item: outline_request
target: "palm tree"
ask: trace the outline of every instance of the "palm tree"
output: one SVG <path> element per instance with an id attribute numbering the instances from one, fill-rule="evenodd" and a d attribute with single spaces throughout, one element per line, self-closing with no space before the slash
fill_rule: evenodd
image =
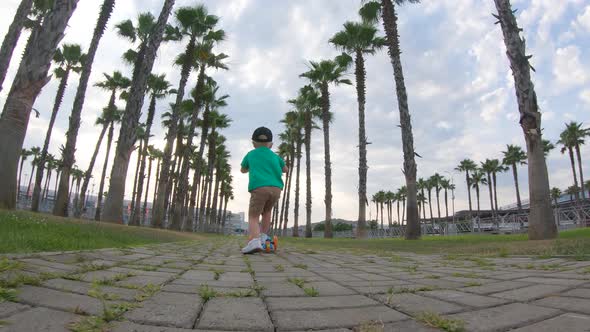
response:
<path id="1" fill-rule="evenodd" d="M 419 178 L 417 182 L 417 190 L 419 190 L 422 195 L 422 196 L 426 197 L 425 194 L 424 190 L 426 189 L 426 182 L 423 178 Z M 425 204 L 429 203 L 428 202 L 424 202 L 426 203 L 421 205 L 422 209 L 422 218 L 425 219 L 426 217 L 426 209 Z"/>
<path id="2" fill-rule="evenodd" d="M 488 191 L 489 191 L 490 207 L 494 219 L 494 223 L 496 220 L 496 212 L 494 206 L 494 194 L 493 194 L 495 189 L 493 180 L 492 175 L 498 166 L 495 161 L 486 158 L 485 162 L 481 162 L 481 170 L 487 175 Z"/>
<path id="3" fill-rule="evenodd" d="M 61 49 L 57 49 L 53 60 L 57 66 L 54 71 L 55 77 L 61 79 L 55 97 L 54 104 L 40 157 L 40 162 L 36 174 L 35 184 L 33 192 L 31 210 L 37 212 L 39 208 L 41 189 L 41 183 L 43 178 L 44 164 L 45 166 L 50 141 L 57 114 L 62 103 L 69 76 L 72 71 L 78 74 L 81 70 L 81 65 L 84 60 L 85 56 L 82 52 L 80 45 L 74 44 L 64 44 Z"/>
<path id="4" fill-rule="evenodd" d="M 481 170 L 480 169 L 476 169 L 473 173 L 471 177 L 470 182 L 475 190 L 476 191 L 477 207 L 477 215 L 479 218 L 480 212 L 480 185 L 487 185 L 488 183 L 487 179 L 485 177 L 485 173 Z"/>
<path id="5" fill-rule="evenodd" d="M 392 209 L 393 207 L 393 203 L 396 199 L 396 194 L 391 191 L 387 191 L 385 194 L 385 199 L 387 204 L 388 218 L 388 224 L 390 229 L 392 226 L 392 217 L 393 213 Z"/>
<path id="6" fill-rule="evenodd" d="M 432 189 L 434 189 L 436 184 L 433 182 L 432 177 L 426 180 L 425 189 L 427 190 L 428 194 L 429 209 L 430 215 L 431 224 L 434 225 L 434 221 L 432 207 L 432 196 L 431 198 Z"/>
<path id="7" fill-rule="evenodd" d="M 199 73 L 196 86 L 192 93 L 194 101 L 192 105 L 193 110 L 190 119 L 188 132 L 187 145 L 182 151 L 182 160 L 181 169 L 179 175 L 179 182 L 176 188 L 176 192 L 172 220 L 172 226 L 175 230 L 180 226 L 186 216 L 183 202 L 188 193 L 189 188 L 188 183 L 188 178 L 190 158 L 190 151 L 192 151 L 194 131 L 197 126 L 199 110 L 204 107 L 203 116 L 201 138 L 197 161 L 201 160 L 204 152 L 204 147 L 207 137 L 211 120 L 209 118 L 211 110 L 218 106 L 227 106 L 225 101 L 229 96 L 225 95 L 217 99 L 216 95 L 220 89 L 214 80 L 209 78 L 206 81 L 205 72 L 207 68 L 228 70 L 224 62 L 228 58 L 224 53 L 214 54 L 213 47 L 224 39 L 225 33 L 221 29 L 219 34 L 214 33 L 204 37 L 202 42 L 199 42 L 196 47 L 196 53 L 194 67 L 199 69 Z M 200 170 L 203 166 L 198 163 L 196 166 L 196 173 L 200 175 Z M 186 225 L 190 224 L 185 222 Z"/>
<path id="8" fill-rule="evenodd" d="M 94 85 L 111 92 L 111 96 L 107 107 L 104 111 L 106 116 L 108 116 L 109 128 L 107 136 L 107 143 L 106 152 L 101 175 L 97 200 L 97 208 L 96 208 L 94 220 L 99 221 L 102 209 L 102 201 L 104 193 L 104 187 L 108 162 L 109 159 L 114 132 L 114 125 L 116 122 L 120 122 L 122 111 L 116 108 L 116 95 L 118 91 L 122 90 L 125 92 L 131 82 L 119 72 L 115 71 L 112 76 L 107 74 L 103 74 L 105 77 L 105 81 L 97 83 Z"/>
<path id="9" fill-rule="evenodd" d="M 508 170 L 508 167 L 504 166 L 498 159 L 492 159 L 490 162 L 490 168 L 492 171 L 492 181 L 494 197 L 494 208 L 496 212 L 500 209 L 498 207 L 497 190 L 497 174 L 500 173 L 504 172 Z"/>
<path id="10" fill-rule="evenodd" d="M 527 55 L 525 39 L 520 36 L 521 29 L 517 22 L 509 0 L 494 0 L 498 13 L 496 17 L 501 26 L 508 57 L 513 74 L 516 89 L 517 103 L 519 107 L 520 118 L 519 122 L 522 128 L 526 143 L 529 168 L 529 185 L 530 209 L 529 218 L 530 222 L 528 231 L 530 239 L 548 239 L 557 237 L 557 230 L 552 212 L 550 196 L 549 178 L 543 149 L 541 115 L 538 108 L 537 97 L 530 73 L 531 67 L 529 60 L 531 56 Z"/>
<path id="11" fill-rule="evenodd" d="M 449 179 L 443 178 L 442 179 L 440 182 L 440 186 L 444 191 L 445 212 L 445 221 L 447 221 L 449 215 L 448 208 L 448 190 L 452 189 L 451 188 L 451 184 Z"/>
<path id="12" fill-rule="evenodd" d="M 400 116 L 400 123 L 402 138 L 402 143 L 404 158 L 404 174 L 408 191 L 408 226 L 405 235 L 405 239 L 418 239 L 421 234 L 421 230 L 417 207 L 417 189 L 416 178 L 417 168 L 415 160 L 415 154 L 410 114 L 409 110 L 407 94 L 402 66 L 400 42 L 395 5 L 401 5 L 405 3 L 417 3 L 421 0 L 383 0 L 379 1 L 370 1 L 361 8 L 360 13 L 364 20 L 370 22 L 376 22 L 379 18 L 380 13 L 385 33 L 388 50 L 394 73 L 394 78 L 396 85 L 396 91 Z"/>
<path id="13" fill-rule="evenodd" d="M 141 224 L 146 225 L 147 210 L 148 198 L 150 187 L 152 170 L 152 166 L 153 160 L 157 160 L 156 172 L 155 173 L 157 178 L 159 173 L 160 163 L 162 156 L 162 151 L 157 149 L 152 145 L 148 146 L 149 161 L 147 179 L 144 199 L 143 206 L 141 210 Z M 157 184 L 157 179 L 156 182 Z"/>
<path id="14" fill-rule="evenodd" d="M 0 91 L 2 91 L 2 86 L 7 73 L 14 49 L 16 46 L 22 30 L 26 26 L 27 18 L 31 10 L 33 4 L 33 0 L 21 0 L 19 7 L 18 7 L 13 20 L 5 36 L 0 49 Z"/>
<path id="15" fill-rule="evenodd" d="M 321 93 L 321 113 L 324 144 L 324 160 L 325 182 L 325 225 L 324 238 L 333 238 L 331 221 L 332 215 L 332 176 L 330 148 L 330 123 L 332 119 L 332 114 L 330 111 L 330 98 L 329 85 L 332 84 L 338 85 L 342 84 L 351 85 L 351 81 L 343 78 L 347 68 L 342 66 L 335 60 L 323 60 L 318 62 L 310 61 L 310 67 L 308 71 L 299 76 L 309 79 Z"/>
<path id="16" fill-rule="evenodd" d="M 566 129 L 560 134 L 560 139 L 557 144 L 561 144 L 568 149 L 570 156 L 570 161 L 572 165 L 572 169 L 574 177 L 574 185 L 578 186 L 577 182 L 572 150 L 575 150 L 577 159 L 579 176 L 580 176 L 580 183 L 581 187 L 584 182 L 582 162 L 580 150 L 580 146 L 585 144 L 585 137 L 590 136 L 590 128 L 582 129 L 583 123 L 577 123 L 573 121 L 566 125 Z M 582 195 L 582 199 L 586 199 L 585 190 L 581 190 Z M 562 148 L 562 154 L 564 151 Z"/>
<path id="17" fill-rule="evenodd" d="M 507 145 L 507 150 L 502 152 L 504 156 L 503 163 L 507 166 L 511 166 L 512 168 L 517 200 L 517 205 L 519 212 L 522 208 L 521 200 L 520 196 L 518 178 L 517 165 L 522 165 L 526 164 L 527 156 L 525 152 L 518 146 L 514 145 Z"/>
<path id="18" fill-rule="evenodd" d="M 288 195 L 288 188 L 289 178 L 290 172 L 287 172 L 285 182 L 285 186 L 283 192 L 281 203 L 280 212 L 278 220 L 277 231 L 282 230 L 282 225 L 284 218 L 285 213 L 286 199 Z M 283 140 L 283 134 L 281 133 L 278 138 L 282 141 L 279 145 L 277 153 L 284 160 L 286 165 L 291 165 L 291 161 L 290 156 L 291 147 L 289 143 Z"/>
<path id="19" fill-rule="evenodd" d="M 431 181 L 433 188 L 434 186 L 436 196 L 437 204 L 437 214 L 439 220 L 441 216 L 440 211 L 439 195 L 441 188 L 442 190 L 441 183 L 443 179 L 443 178 L 440 174 L 436 173 L 428 179 Z"/>
<path id="20" fill-rule="evenodd" d="M 367 236 L 366 231 L 366 204 L 367 200 L 366 193 L 367 172 L 368 168 L 367 163 L 367 137 L 365 131 L 365 102 L 366 86 L 365 55 L 372 55 L 386 45 L 385 39 L 376 35 L 378 31 L 376 27 L 367 23 L 345 22 L 343 30 L 335 34 L 330 40 L 333 45 L 347 53 L 346 57 L 348 65 L 352 63 L 352 58 L 350 54 L 354 55 L 356 85 L 359 117 L 359 198 L 358 202 L 359 210 L 359 214 L 357 228 L 357 238 L 364 238 Z"/>
<path id="21" fill-rule="evenodd" d="M 299 237 L 298 226 L 299 210 L 300 168 L 301 156 L 302 158 L 301 150 L 303 142 L 301 132 L 304 125 L 303 120 L 300 113 L 293 111 L 285 113 L 285 117 L 282 121 L 286 126 L 288 131 L 290 131 L 294 141 L 293 143 L 294 147 L 294 160 L 296 160 L 296 167 L 294 212 L 294 216 L 293 237 Z"/>
<path id="22" fill-rule="evenodd" d="M 163 153 L 162 163 L 157 186 L 158 190 L 153 208 L 152 226 L 157 227 L 161 227 L 164 219 L 168 194 L 173 189 L 169 187 L 171 171 L 175 168 L 172 162 L 172 152 L 174 141 L 177 137 L 181 125 L 179 121 L 181 113 L 181 105 L 184 99 L 184 95 L 187 81 L 193 68 L 197 39 L 201 38 L 216 25 L 219 19 L 213 15 L 209 15 L 206 8 L 202 5 L 197 5 L 193 7 L 181 7 L 175 11 L 176 26 L 174 29 L 176 33 L 176 40 L 179 41 L 186 37 L 188 38 L 188 42 L 184 52 L 177 58 L 175 63 L 181 67 L 180 79 L 177 91 L 175 103 L 173 105 L 166 138 L 166 144 Z"/>
<path id="23" fill-rule="evenodd" d="M 557 208 L 559 204 L 559 202 L 558 201 L 562 194 L 562 192 L 559 188 L 555 187 L 554 186 L 551 190 L 551 197 L 554 202 L 554 207 Z"/>
<path id="24" fill-rule="evenodd" d="M 104 0 L 99 15 L 94 31 L 87 55 L 84 60 L 80 77 L 70 117 L 65 147 L 62 152 L 62 174 L 56 199 L 53 210 L 54 215 L 63 216 L 67 215 L 69 179 L 72 168 L 75 162 L 75 155 L 78 131 L 80 126 L 81 114 L 85 100 L 85 96 L 95 56 L 101 39 L 111 14 L 114 8 L 115 0 Z"/>
<path id="25" fill-rule="evenodd" d="M 554 148 L 555 150 L 555 145 L 548 140 L 544 139 L 542 140 L 543 148 L 543 152 L 546 159 L 548 155 Z"/>
<path id="26" fill-rule="evenodd" d="M 169 94 L 175 93 L 175 91 L 170 89 L 171 85 L 165 78 L 165 74 L 159 75 L 150 74 L 147 85 L 148 92 L 150 96 L 150 101 L 145 128 L 145 132 L 143 144 L 143 150 L 140 154 L 141 158 L 140 157 L 139 175 L 137 185 L 137 192 L 135 196 L 134 210 L 131 215 L 132 217 L 130 221 L 131 225 L 140 225 L 141 203 L 145 174 L 146 160 L 149 156 L 149 140 L 155 114 L 157 100 L 165 98 Z"/>
<path id="27" fill-rule="evenodd" d="M 136 134 L 139 145 L 133 149 L 137 151 L 136 165 L 134 174 L 132 195 L 129 207 L 130 214 L 128 220 L 129 225 L 137 226 L 139 224 L 135 224 L 134 216 L 135 212 L 135 206 L 137 194 L 137 189 L 139 176 L 139 172 L 141 161 L 144 156 L 144 148 L 143 143 L 145 142 L 145 138 L 146 133 L 145 128 L 145 124 L 139 123 L 136 129 Z"/>
<path id="28" fill-rule="evenodd" d="M 28 195 L 31 189 L 32 181 L 33 177 L 35 173 L 35 167 L 38 166 L 39 159 L 40 153 L 41 151 L 39 147 L 33 147 L 28 151 L 30 151 L 30 155 L 34 158 L 31 160 L 31 174 L 29 178 L 28 186 L 27 187 L 27 191 L 26 195 Z"/>
<path id="29" fill-rule="evenodd" d="M 121 220 L 122 214 L 126 175 L 129 164 L 129 157 L 133 149 L 137 136 L 136 128 L 137 128 L 146 91 L 147 81 L 152 69 L 157 52 L 163 37 L 164 30 L 175 0 L 165 0 L 157 22 L 150 34 L 149 40 L 144 47 L 141 48 L 134 66 L 133 76 L 128 99 L 121 123 L 121 127 L 111 174 L 108 194 L 105 204 L 102 220 L 114 222 Z"/>
<path id="30" fill-rule="evenodd" d="M 300 89 L 297 98 L 289 101 L 300 114 L 301 118 L 303 119 L 304 139 L 306 162 L 306 230 L 305 235 L 307 238 L 312 237 L 311 216 L 311 207 L 312 203 L 311 190 L 311 133 L 313 128 L 318 128 L 315 124 L 315 119 L 321 116 L 320 97 L 317 91 L 310 85 L 306 85 Z"/>
<path id="31" fill-rule="evenodd" d="M 47 76 L 51 62 L 68 22 L 76 7 L 78 0 L 62 0 L 54 3 L 49 13 L 44 16 L 43 24 L 34 28 L 29 38 L 18 70 L 6 99 L 0 121 L 0 155 L 4 158 L 0 166 L 0 208 L 14 209 L 16 205 L 17 182 L 17 167 L 28 125 L 30 114 L 36 99 L 42 89 L 49 81 Z"/>
<path id="32" fill-rule="evenodd" d="M 20 191 L 22 180 L 22 172 L 24 164 L 24 161 L 31 155 L 30 151 L 26 149 L 22 149 L 21 151 L 20 162 L 17 184 L 17 202 L 20 196 Z"/>
<path id="33" fill-rule="evenodd" d="M 279 135 L 280 140 L 284 142 L 287 146 L 285 147 L 288 151 L 287 165 L 289 169 L 287 176 L 287 180 L 285 190 L 284 189 L 285 204 L 283 216 L 284 216 L 283 223 L 282 234 L 286 235 L 288 224 L 289 209 L 291 192 L 292 183 L 294 168 L 293 166 L 295 162 L 296 156 L 296 143 L 293 128 L 288 126 L 286 131 Z"/>
<path id="34" fill-rule="evenodd" d="M 472 204 L 471 193 L 470 172 L 476 171 L 477 167 L 475 163 L 475 162 L 470 159 L 463 159 L 455 169 L 456 170 L 461 172 L 465 172 L 466 176 L 465 178 L 466 180 L 468 196 L 469 208 L 470 216 L 472 213 Z"/>
<path id="35" fill-rule="evenodd" d="M 580 189 L 578 186 L 574 185 L 569 187 L 568 187 L 565 193 L 569 195 L 570 195 L 570 201 L 573 201 L 575 196 L 576 198 L 576 200 L 579 193 Z"/>
<path id="36" fill-rule="evenodd" d="M 424 194 L 425 193 L 420 192 L 417 196 L 418 206 L 422 208 L 424 208 L 427 203 L 427 199 Z M 420 217 L 425 218 L 425 216 L 423 215 Z M 420 213 L 420 208 L 419 210 L 419 215 Z"/>

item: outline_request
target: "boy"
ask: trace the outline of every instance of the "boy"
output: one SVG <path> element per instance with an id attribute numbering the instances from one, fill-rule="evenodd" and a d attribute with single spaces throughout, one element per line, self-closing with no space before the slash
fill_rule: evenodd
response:
<path id="1" fill-rule="evenodd" d="M 281 192 L 284 186 L 282 178 L 282 173 L 286 173 L 288 169 L 283 159 L 274 153 L 271 149 L 273 145 L 272 140 L 273 140 L 272 133 L 268 128 L 260 127 L 255 130 L 252 136 L 254 150 L 251 150 L 244 158 L 241 164 L 241 173 L 249 173 L 249 181 L 248 190 L 251 194 L 248 213 L 249 231 L 249 242 L 242 250 L 242 254 L 251 254 L 257 252 L 262 251 L 262 243 L 266 242 L 267 234 L 270 230 L 272 209 L 280 197 Z M 262 214 L 262 231 L 259 227 L 259 219 Z"/>

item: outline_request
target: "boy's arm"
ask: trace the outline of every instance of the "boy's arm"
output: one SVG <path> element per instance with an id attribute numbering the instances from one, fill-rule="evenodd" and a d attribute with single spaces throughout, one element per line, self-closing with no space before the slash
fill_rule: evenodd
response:
<path id="1" fill-rule="evenodd" d="M 242 167 L 241 169 L 241 173 L 248 173 L 249 169 L 247 168 Z"/>
<path id="2" fill-rule="evenodd" d="M 287 173 L 289 171 L 289 167 L 285 165 L 284 167 L 283 165 L 282 171 L 283 173 Z"/>
<path id="3" fill-rule="evenodd" d="M 241 165 L 241 173 L 248 173 L 249 169 L 248 155 L 246 155 L 243 159 Z"/>

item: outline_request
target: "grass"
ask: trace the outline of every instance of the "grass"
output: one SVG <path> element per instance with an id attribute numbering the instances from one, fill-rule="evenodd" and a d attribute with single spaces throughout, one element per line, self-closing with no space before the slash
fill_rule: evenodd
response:
<path id="1" fill-rule="evenodd" d="M 473 234 L 444 237 L 434 236 L 424 236 L 421 240 L 411 241 L 397 238 L 393 239 L 369 239 L 365 240 L 353 239 L 342 239 L 296 238 L 286 237 L 281 240 L 286 244 L 301 249 L 304 253 L 328 251 L 345 251 L 362 254 L 374 253 L 392 258 L 392 261 L 402 261 L 393 252 L 408 252 L 422 254 L 437 254 L 443 252 L 452 255 L 469 253 L 494 257 L 506 257 L 510 255 L 542 255 L 559 256 L 566 255 L 581 260 L 590 259 L 590 228 L 583 228 L 560 232 L 558 239 L 552 240 L 528 241 L 527 234 L 501 235 Z M 488 264 L 472 260 L 476 264 L 482 266 L 491 266 Z"/>
<path id="2" fill-rule="evenodd" d="M 108 223 L 86 221 L 70 218 L 64 218 L 24 211 L 16 211 L 0 210 L 0 253 L 29 253 L 47 251 L 71 251 L 114 247 L 118 248 L 156 243 L 172 242 L 202 239 L 202 236 L 189 233 L 184 233 L 140 227 L 134 227 Z"/>
<path id="3" fill-rule="evenodd" d="M 274 270 L 277 272 L 283 272 L 285 271 L 284 267 L 280 264 L 278 264 L 274 266 Z"/>
<path id="4" fill-rule="evenodd" d="M 288 278 L 287 281 L 301 288 L 303 288 L 305 284 L 306 280 L 305 280 L 301 278 Z"/>
<path id="5" fill-rule="evenodd" d="M 408 294 L 406 293 L 414 294 L 418 292 L 427 291 L 431 291 L 436 290 L 439 288 L 432 286 L 421 286 L 423 287 L 412 288 L 408 288 L 404 287 L 398 288 L 390 287 L 387 291 L 388 294 Z"/>
<path id="6" fill-rule="evenodd" d="M 296 268 L 298 268 L 306 270 L 308 269 L 308 266 L 305 264 L 294 264 L 296 265 L 292 265 Z"/>
<path id="7" fill-rule="evenodd" d="M 424 312 L 417 315 L 416 319 L 421 322 L 428 326 L 436 328 L 449 332 L 461 332 L 465 331 L 464 322 L 460 320 L 452 319 L 443 317 L 438 314 L 430 312 Z"/>
<path id="8" fill-rule="evenodd" d="M 303 290 L 306 295 L 311 297 L 315 297 L 319 296 L 319 291 L 314 287 L 304 287 Z"/>
<path id="9" fill-rule="evenodd" d="M 13 289 L 0 287 L 0 303 L 9 301 L 13 302 L 16 301 L 17 297 L 16 294 L 16 290 Z"/>
<path id="10" fill-rule="evenodd" d="M 199 296 L 204 300 L 202 301 L 206 302 L 213 298 L 214 298 L 219 295 L 218 294 L 215 290 L 207 285 L 201 285 L 198 290 L 198 291 Z"/>
<path id="11" fill-rule="evenodd" d="M 22 262 L 10 260 L 6 258 L 2 258 L 4 259 L 0 259 L 0 273 L 8 271 L 17 270 L 21 269 L 24 265 Z"/>

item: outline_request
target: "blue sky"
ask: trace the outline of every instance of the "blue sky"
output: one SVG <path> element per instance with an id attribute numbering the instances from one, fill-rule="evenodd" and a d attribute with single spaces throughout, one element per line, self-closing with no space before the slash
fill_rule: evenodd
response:
<path id="1" fill-rule="evenodd" d="M 489 158 L 499 158 L 506 144 L 525 144 L 520 130 L 512 80 L 499 27 L 491 15 L 494 11 L 492 0 L 424 0 L 422 4 L 403 6 L 399 11 L 402 55 L 414 131 L 416 150 L 423 158 L 418 159 L 418 177 L 427 177 L 436 172 L 453 179 L 457 186 L 456 210 L 466 208 L 466 191 L 463 174 L 452 171 L 461 159 L 471 158 L 479 162 Z M 253 129 L 261 125 L 271 127 L 277 134 L 283 129 L 278 121 L 289 108 L 287 102 L 305 82 L 297 76 L 307 69 L 307 61 L 333 57 L 338 53 L 327 41 L 348 20 L 357 20 L 358 0 L 294 1 L 232 0 L 202 1 L 212 13 L 221 16 L 220 26 L 227 32 L 227 41 L 219 48 L 229 55 L 230 72 L 209 72 L 220 83 L 223 92 L 232 95 L 225 111 L 233 120 L 232 127 L 225 130 L 234 168 L 238 171 L 240 159 L 250 148 L 249 137 Z M 586 0 L 513 0 L 537 72 L 533 75 L 542 111 L 545 138 L 555 142 L 565 123 L 573 120 L 590 124 L 590 3 Z M 394 190 L 403 185 L 401 141 L 392 69 L 387 54 L 383 51 L 367 59 L 367 130 L 370 143 L 368 185 L 369 195 L 381 189 Z M 334 217 L 355 219 L 357 215 L 357 107 L 354 87 L 332 88 L 332 110 L 335 114 L 332 130 Z M 101 80 L 101 73 L 119 70 L 130 75 L 130 67 L 121 62 L 121 53 L 130 46 L 112 30 L 116 23 L 147 10 L 158 15 L 162 1 L 123 1 L 119 0 L 99 49 L 90 82 Z M 108 100 L 108 94 L 91 86 L 88 91 L 78 143 L 77 164 L 83 169 L 87 167 L 99 130 L 93 123 Z M 80 1 L 63 41 L 88 47 L 100 1 Z M 312 142 L 312 166 L 313 222 L 323 219 L 323 146 L 321 132 L 316 130 Z M 52 80 L 44 89 L 34 107 L 42 111 L 41 118 L 31 118 L 25 146 L 41 146 L 58 82 Z M 547 157 L 551 185 L 564 189 L 572 183 L 568 159 L 556 149 Z M 179 69 L 170 62 L 183 48 L 182 44 L 169 43 L 161 47 L 153 72 L 165 73 L 172 84 L 178 84 Z M 76 75 L 70 82 L 53 137 L 51 152 L 57 155 L 59 145 L 65 143 L 65 133 L 77 82 Z M 235 212 L 247 210 L 247 177 L 235 172 L 236 200 L 229 205 Z M 511 173 L 499 176 L 499 204 L 511 204 L 515 199 Z M 20 1 L 6 0 L 0 4 L 2 12 L 11 17 Z M 521 196 L 528 197 L 526 167 L 520 167 Z M 13 60 L 0 100 L 4 100 L 17 66 Z M 157 124 L 152 142 L 162 148 L 164 132 Z M 167 110 L 170 99 L 159 103 L 158 115 Z M 5 33 L 10 23 L 8 19 L 0 23 L 0 36 Z M 15 59 L 22 53 L 27 35 L 19 43 Z M 485 189 L 481 200 L 482 208 L 489 206 Z M 101 156 L 94 170 L 97 178 L 102 167 Z M 127 186 L 129 197 L 133 174 L 130 170 Z M 582 153 L 586 160 L 590 152 L 590 146 L 585 146 Z M 177 7 L 197 3 L 177 0 Z M 197 77 L 193 73 L 188 86 L 193 86 Z"/>

